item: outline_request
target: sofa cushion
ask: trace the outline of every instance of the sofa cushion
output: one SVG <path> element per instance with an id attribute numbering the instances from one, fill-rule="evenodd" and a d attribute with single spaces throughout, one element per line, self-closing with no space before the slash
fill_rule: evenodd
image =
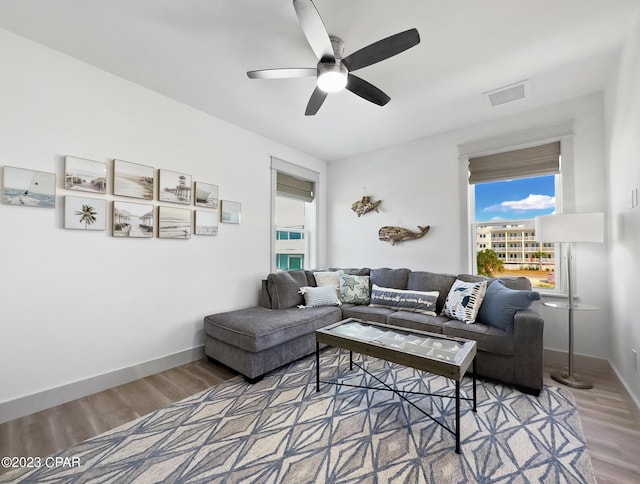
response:
<path id="1" fill-rule="evenodd" d="M 342 320 L 340 308 L 328 306 L 304 309 L 292 308 L 280 310 L 271 310 L 257 306 L 244 309 L 214 314 L 204 317 L 204 332 L 211 337 L 249 352 L 254 353 L 277 346 L 291 340 L 313 332 L 317 329 Z"/>
<path id="2" fill-rule="evenodd" d="M 386 308 L 372 307 L 368 305 L 357 305 L 359 306 L 344 307 L 342 312 L 344 319 L 351 317 L 368 321 L 383 323 L 387 323 L 387 316 L 395 312 L 395 310 Z"/>
<path id="3" fill-rule="evenodd" d="M 315 285 L 309 283 L 306 271 L 302 270 L 296 270 L 292 271 L 285 271 L 269 274 L 267 278 L 267 287 L 271 301 L 271 305 L 272 309 L 283 309 L 295 307 L 304 304 L 304 298 L 299 292 L 300 287 Z"/>
<path id="4" fill-rule="evenodd" d="M 498 280 L 488 286 L 478 314 L 477 320 L 481 323 L 501 329 L 512 333 L 515 313 L 520 310 L 528 308 L 534 300 L 539 300 L 540 296 L 538 292 L 525 290 L 515 290 L 505 287 L 502 281 Z"/>
<path id="5" fill-rule="evenodd" d="M 367 305 L 370 301 L 370 280 L 369 276 L 360 276 L 341 273 L 339 277 L 339 287 L 340 301 L 344 303 L 362 305 Z"/>
<path id="6" fill-rule="evenodd" d="M 442 274 L 423 271 L 412 271 L 408 277 L 407 289 L 412 290 L 432 292 L 430 291 L 439 291 L 439 296 L 436 305 L 436 311 L 439 315 L 442 312 L 447 296 L 452 286 L 456 279 L 456 275 L 446 274 Z"/>
<path id="7" fill-rule="evenodd" d="M 405 268 L 397 269 L 381 268 L 379 269 L 372 269 L 370 274 L 371 284 L 374 284 L 380 287 L 385 287 L 397 289 L 407 289 L 408 278 L 411 271 Z"/>
<path id="8" fill-rule="evenodd" d="M 443 315 L 462 321 L 468 324 L 474 323 L 483 300 L 487 285 L 487 281 L 477 282 L 465 282 L 457 279 L 451 288 L 447 297 L 443 311 Z"/>
<path id="9" fill-rule="evenodd" d="M 493 327 L 478 323 L 474 324 L 466 324 L 462 321 L 452 320 L 443 324 L 443 333 L 448 336 L 465 338 L 476 341 L 478 351 L 501 354 L 512 357 L 515 353 L 514 340 L 513 335 L 502 330 Z"/>
<path id="10" fill-rule="evenodd" d="M 419 313 L 403 311 L 399 311 L 388 315 L 387 320 L 388 324 L 404 328 L 435 333 L 443 333 L 443 325 L 451 319 L 444 316 L 433 316 Z"/>
<path id="11" fill-rule="evenodd" d="M 326 286 L 317 287 L 305 286 L 299 289 L 304 298 L 304 308 L 326 306 L 339 306 L 340 304 L 335 289 L 334 285 L 324 285 Z"/>
<path id="12" fill-rule="evenodd" d="M 436 316 L 436 304 L 439 294 L 438 292 L 431 292 L 402 290 L 390 288 L 380 287 L 374 284 L 372 289 L 370 305 L 374 307 L 384 307 L 402 311 L 416 312 L 434 316 Z"/>

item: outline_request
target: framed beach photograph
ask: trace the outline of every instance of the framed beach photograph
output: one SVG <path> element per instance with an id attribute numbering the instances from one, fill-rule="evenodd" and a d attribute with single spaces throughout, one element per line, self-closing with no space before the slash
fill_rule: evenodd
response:
<path id="1" fill-rule="evenodd" d="M 218 235 L 218 213 L 213 211 L 195 210 L 195 235 L 203 235 L 214 236 Z"/>
<path id="2" fill-rule="evenodd" d="M 113 193 L 114 195 L 153 200 L 153 194 L 155 175 L 155 171 L 153 167 L 120 160 L 114 160 L 113 170 L 114 174 L 113 183 Z"/>
<path id="3" fill-rule="evenodd" d="M 70 229 L 100 231 L 106 230 L 106 200 L 93 198 L 70 196 L 65 196 L 64 225 L 64 229 Z"/>
<path id="4" fill-rule="evenodd" d="M 233 223 L 237 224 L 241 223 L 241 202 L 237 202 L 225 200 L 221 200 L 221 222 L 226 223 Z"/>
<path id="5" fill-rule="evenodd" d="M 189 205 L 191 202 L 192 179 L 191 175 L 160 169 L 159 172 L 159 187 L 158 198 L 160 201 L 176 203 Z"/>
<path id="6" fill-rule="evenodd" d="M 201 182 L 195 181 L 195 205 L 214 209 L 218 209 L 219 202 L 218 193 L 218 185 L 209 184 Z"/>
<path id="7" fill-rule="evenodd" d="M 127 202 L 113 201 L 113 237 L 141 238 L 152 238 L 155 225 L 154 210 L 154 206 L 150 204 L 133 203 Z"/>
<path id="8" fill-rule="evenodd" d="M 191 210 L 187 208 L 180 208 L 165 206 L 158 206 L 158 228 L 158 238 L 189 239 L 192 231 L 191 218 Z"/>
<path id="9" fill-rule="evenodd" d="M 65 182 L 64 189 L 92 192 L 102 194 L 106 194 L 107 190 L 107 163 L 69 156 L 65 156 Z"/>
<path id="10" fill-rule="evenodd" d="M 3 203 L 10 205 L 55 208 L 55 196 L 56 182 L 55 173 L 50 173 L 6 166 L 3 169 Z"/>

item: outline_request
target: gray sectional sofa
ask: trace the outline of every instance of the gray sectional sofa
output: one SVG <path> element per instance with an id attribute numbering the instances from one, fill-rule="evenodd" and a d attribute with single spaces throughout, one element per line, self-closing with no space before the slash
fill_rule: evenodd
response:
<path id="1" fill-rule="evenodd" d="M 534 308 L 518 309 L 494 297 L 493 304 L 502 304 L 510 307 L 496 309 L 511 309 L 513 315 L 507 324 L 494 324 L 489 320 L 496 311 L 489 312 L 490 300 L 485 298 L 486 314 L 471 325 L 444 315 L 443 310 L 450 290 L 456 280 L 471 282 L 487 281 L 487 287 L 498 284 L 519 293 L 537 295 L 526 278 L 491 279 L 467 274 L 455 275 L 405 269 L 358 269 L 325 269 L 330 272 L 341 271 L 345 274 L 369 277 L 370 284 L 385 288 L 430 292 L 438 291 L 435 315 L 366 304 L 347 304 L 299 308 L 305 304 L 305 297 L 298 292 L 302 286 L 316 287 L 315 271 L 303 270 L 273 273 L 263 280 L 259 306 L 208 315 L 204 318 L 205 352 L 207 356 L 241 373 L 249 381 L 258 381 L 265 373 L 315 352 L 315 330 L 349 317 L 476 340 L 478 347 L 476 370 L 478 375 L 501 381 L 528 393 L 537 395 L 543 387 L 543 318 Z"/>

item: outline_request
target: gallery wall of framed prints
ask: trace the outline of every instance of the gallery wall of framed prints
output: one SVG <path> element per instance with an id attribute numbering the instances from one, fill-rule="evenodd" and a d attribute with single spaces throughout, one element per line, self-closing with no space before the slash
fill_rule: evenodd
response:
<path id="1" fill-rule="evenodd" d="M 82 231 L 105 231 L 111 225 L 110 234 L 115 238 L 135 238 L 190 239 L 192 234 L 199 236 L 218 236 L 218 222 L 239 224 L 241 219 L 241 202 L 219 201 L 219 185 L 193 179 L 193 175 L 113 158 L 110 171 L 108 162 L 87 159 L 65 155 L 62 187 L 66 191 L 79 193 L 72 195 L 64 194 L 63 229 Z M 2 181 L 2 203 L 9 205 L 48 208 L 56 208 L 56 174 L 4 165 Z M 111 196 L 107 193 L 111 186 Z"/>

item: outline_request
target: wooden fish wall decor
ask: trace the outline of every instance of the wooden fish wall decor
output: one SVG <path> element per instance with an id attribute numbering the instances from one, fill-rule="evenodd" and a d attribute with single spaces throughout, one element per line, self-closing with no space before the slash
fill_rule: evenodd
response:
<path id="1" fill-rule="evenodd" d="M 423 237 L 429 230 L 429 226 L 424 227 L 422 226 L 418 226 L 420 231 L 416 232 L 397 226 L 384 226 L 380 228 L 378 235 L 380 241 L 390 241 L 392 245 L 400 241 L 417 239 Z"/>
<path id="2" fill-rule="evenodd" d="M 352 210 L 357 213 L 358 217 L 372 210 L 374 210 L 379 213 L 378 207 L 383 200 L 379 200 L 375 202 L 371 202 L 370 196 L 363 196 L 361 200 L 357 201 L 352 204 Z"/>

